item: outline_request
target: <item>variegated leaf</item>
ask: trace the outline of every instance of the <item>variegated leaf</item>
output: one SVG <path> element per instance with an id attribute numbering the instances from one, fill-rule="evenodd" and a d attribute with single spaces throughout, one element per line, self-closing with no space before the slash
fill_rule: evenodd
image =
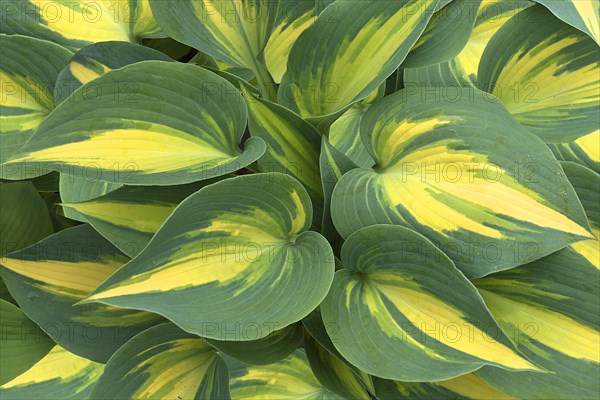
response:
<path id="1" fill-rule="evenodd" d="M 79 88 L 51 114 L 37 130 L 33 139 L 8 161 L 8 165 L 23 164 L 56 169 L 62 172 L 90 179 L 137 185 L 164 185 L 188 183 L 226 174 L 246 166 L 264 154 L 265 144 L 260 138 L 251 138 L 246 142 L 242 152 L 238 147 L 246 126 L 247 110 L 243 99 L 233 85 L 213 73 L 196 66 L 157 61 L 144 61 L 109 72 Z"/>
<path id="2" fill-rule="evenodd" d="M 91 43 L 107 41 L 124 41 L 135 42 L 144 37 L 159 37 L 163 36 L 152 14 L 147 0 L 3 0 L 0 10 L 0 18 L 2 22 L 1 33 L 26 35 L 55 42 L 72 50 L 77 50 Z"/>
<path id="3" fill-rule="evenodd" d="M 2 338 L 0 341 L 0 386 L 10 381 L 25 372 L 46 355 L 54 346 L 54 342 L 33 322 L 16 306 L 4 300 L 0 299 L 0 312 L 2 323 Z"/>
<path id="4" fill-rule="evenodd" d="M 511 18 L 490 40 L 482 55 L 478 73 L 479 87 L 499 98 L 510 112 L 521 124 L 548 143 L 560 143 L 576 139 L 597 131 L 600 125 L 600 115 L 598 111 L 600 104 L 600 61 L 598 57 L 599 45 L 585 34 L 558 20 L 545 8 L 536 5 Z"/>
<path id="5" fill-rule="evenodd" d="M 146 312 L 127 310 L 98 304 L 80 305 L 75 304 L 90 293 L 112 273 L 121 267 L 128 259 L 88 225 L 81 225 L 63 230 L 25 249 L 6 255 L 0 263 L 0 271 L 5 282 L 15 299 L 26 315 L 34 321 L 51 337 L 60 345 L 73 353 L 98 362 L 106 362 L 112 354 L 132 336 L 161 321 L 159 316 Z"/>
<path id="6" fill-rule="evenodd" d="M 63 69 L 59 75 L 54 92 L 54 97 L 57 104 L 61 102 L 82 85 L 95 79 L 107 72 L 116 69 L 138 62 L 148 60 L 172 61 L 169 57 L 158 51 L 150 48 L 126 42 L 115 41 L 111 42 L 104 42 L 91 44 L 76 52 L 67 66 Z"/>
<path id="7" fill-rule="evenodd" d="M 0 108 L 2 112 L 0 116 L 0 164 L 9 159 L 32 135 L 43 120 L 55 107 L 53 95 L 55 84 L 60 72 L 68 62 L 72 55 L 70 51 L 58 45 L 42 40 L 15 35 L 9 36 L 0 34 L 0 45 L 2 52 L 0 59 Z M 14 166 L 0 166 L 0 178 L 19 180 L 38 176 L 49 172 L 38 168 L 27 168 Z"/>
<path id="8" fill-rule="evenodd" d="M 312 209 L 309 196 L 301 184 L 286 174 L 272 173 L 241 176 L 225 180 L 203 188 L 182 202 L 165 222 L 142 252 L 103 283 L 87 298 L 86 302 L 96 301 L 117 306 L 153 311 L 165 316 L 187 331 L 218 340 L 230 340 L 233 330 L 237 340 L 256 340 L 301 319 L 316 307 L 325 296 L 333 278 L 334 264 L 332 251 L 325 238 L 315 232 L 307 232 L 312 220 Z"/>
<path id="9" fill-rule="evenodd" d="M 539 370 L 536 366 L 521 356 L 507 336 L 500 331 L 475 288 L 454 265 L 452 261 L 423 236 L 404 227 L 388 225 L 379 225 L 361 229 L 349 237 L 342 248 L 341 254 L 343 269 L 336 271 L 332 288 L 320 307 L 325 325 L 337 350 L 351 363 L 367 373 L 382 378 L 405 381 L 437 381 L 474 371 L 484 365 L 494 365 L 510 370 Z M 357 338 L 362 338 L 360 345 L 356 345 Z"/>
<path id="10" fill-rule="evenodd" d="M 231 398 L 237 400 L 261 400 L 270 398 L 281 400 L 293 400 L 297 399 L 314 400 L 340 400 L 344 398 L 332 392 L 322 385 L 313 374 L 307 359 L 304 349 L 298 349 L 291 355 L 279 362 L 263 366 L 246 364 L 232 359 L 227 359 L 230 375 L 230 382 Z"/>
<path id="11" fill-rule="evenodd" d="M 585 33 L 592 38 L 600 45 L 600 2 L 597 0 L 533 0 L 548 8 L 555 16 Z"/>
<path id="12" fill-rule="evenodd" d="M 578 163 L 591 169 L 600 174 L 600 130 L 598 130 L 593 133 L 586 135 L 571 142 L 558 144 L 549 144 L 550 147 L 557 159 L 564 161 L 569 161 Z"/>
<path id="13" fill-rule="evenodd" d="M 581 240 L 592 238 L 585 216 L 576 195 L 555 158 L 543 142 L 514 121 L 498 101 L 479 91 L 467 89 L 458 90 L 455 99 L 445 101 L 427 95 L 426 89 L 418 93 L 397 92 L 373 104 L 362 119 L 361 131 L 368 150 L 377 163 L 372 169 L 356 169 L 344 175 L 334 190 L 332 201 L 332 218 L 340 234 L 345 238 L 361 227 L 377 224 L 396 224 L 411 227 L 429 238 L 448 255 L 468 277 L 480 277 L 495 271 L 511 268 L 539 258 Z"/>
<path id="14" fill-rule="evenodd" d="M 518 398 L 537 399 L 592 399 L 600 389 L 600 384 L 597 378 L 600 361 L 600 292 L 598 284 L 600 280 L 600 270 L 584 257 L 571 249 L 564 249 L 545 258 L 517 268 L 473 281 L 498 323 L 508 335 L 513 337 L 520 351 L 537 364 L 549 372 L 545 374 L 527 373 L 512 374 L 502 369 L 485 367 L 476 374 L 503 392 Z"/>
<path id="15" fill-rule="evenodd" d="M 71 400 L 89 399 L 94 385 L 102 373 L 104 365 L 89 360 L 75 355 L 56 345 L 48 354 L 27 371 L 0 387 L 0 397 L 4 400 L 29 400 L 33 399 L 46 400 L 54 400 L 58 399 Z"/>
<path id="16" fill-rule="evenodd" d="M 103 373 L 94 388 L 90 398 L 95 400 L 132 399 L 181 399 L 185 400 L 200 399 L 229 399 L 228 376 L 227 366 L 214 349 L 201 338 L 183 331 L 171 323 L 166 323 L 151 328 L 135 336 L 115 353 L 107 363 Z"/>
<path id="17" fill-rule="evenodd" d="M 64 216 L 71 219 L 83 222 L 87 222 L 86 218 L 78 212 L 71 208 L 64 206 L 65 203 L 74 203 L 88 201 L 102 196 L 122 186 L 123 185 L 96 180 L 92 180 L 72 175 L 60 174 L 59 188 L 61 200 L 63 204 L 63 212 Z"/>
<path id="18" fill-rule="evenodd" d="M 368 96 L 400 65 L 425 28 L 439 0 L 337 0 L 321 12 L 315 22 L 304 31 L 292 47 L 288 61 L 288 69 L 282 80 L 278 95 L 279 102 L 306 118 L 321 119 L 332 119 L 350 105 Z"/>

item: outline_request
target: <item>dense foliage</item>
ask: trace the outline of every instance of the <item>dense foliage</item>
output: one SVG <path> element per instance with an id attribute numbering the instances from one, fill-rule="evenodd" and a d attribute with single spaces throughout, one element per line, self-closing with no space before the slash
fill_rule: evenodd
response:
<path id="1" fill-rule="evenodd" d="M 4 399 L 457 399 L 588 399 L 598 397 L 600 353 L 600 41 L 599 0 L 2 0 L 0 12 L 0 118 L 1 284 L 0 397 Z"/>

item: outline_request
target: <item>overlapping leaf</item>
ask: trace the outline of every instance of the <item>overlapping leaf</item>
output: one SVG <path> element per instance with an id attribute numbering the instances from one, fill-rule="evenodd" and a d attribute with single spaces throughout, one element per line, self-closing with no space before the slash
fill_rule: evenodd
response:
<path id="1" fill-rule="evenodd" d="M 138 41 L 143 37 L 159 37 L 163 36 L 152 14 L 147 0 L 4 0 L 0 9 L 0 18 L 3 23 L 0 32 L 10 34 L 21 34 L 51 41 L 73 50 L 77 50 L 91 43 L 115 40 L 133 42 Z"/>
<path id="2" fill-rule="evenodd" d="M 548 8 L 555 16 L 578 29 L 587 34 L 597 42 L 600 46 L 600 4 L 598 0 L 533 0 Z"/>
<path id="3" fill-rule="evenodd" d="M 346 359 L 365 372 L 383 378 L 405 381 L 431 381 L 447 379 L 478 369 L 483 365 L 493 365 L 512 370 L 537 370 L 536 366 L 520 355 L 511 342 L 502 332 L 490 333 L 497 326 L 474 286 L 460 273 L 446 256 L 424 237 L 404 227 L 380 225 L 362 229 L 349 237 L 342 248 L 343 269 L 336 272 L 332 288 L 321 307 L 324 323 L 329 332 L 335 324 L 339 328 L 330 334 L 333 344 Z M 355 345 L 356 338 L 362 338 L 360 347 Z"/>
<path id="4" fill-rule="evenodd" d="M 31 136 L 39 125 L 55 106 L 53 96 L 55 84 L 60 72 L 68 62 L 73 53 L 60 46 L 46 41 L 16 35 L 14 36 L 0 35 L 0 45 L 2 49 L 2 57 L 0 57 L 0 79 L 1 91 L 0 106 L 2 110 L 0 117 L 0 164 L 12 156 Z M 16 166 L 1 166 L 0 171 L 0 177 L 14 180 L 18 180 L 41 175 L 47 172 L 38 168 L 27 168 Z"/>
<path id="5" fill-rule="evenodd" d="M 42 400 L 71 399 L 76 400 L 89 398 L 93 387 L 103 370 L 104 365 L 89 360 L 75 355 L 56 345 L 51 351 L 31 368 L 14 379 L 0 386 L 0 398 L 7 400 L 25 400 L 38 399 Z"/>
<path id="6" fill-rule="evenodd" d="M 0 263 L 0 272 L 11 293 L 26 315 L 34 321 L 53 339 L 66 350 L 98 362 L 106 362 L 113 353 L 130 338 L 141 331 L 161 321 L 159 316 L 145 312 L 120 309 L 99 304 L 83 305 L 74 305 L 80 300 L 84 298 L 112 273 L 123 265 L 128 259 L 88 225 L 81 225 L 63 230 L 25 249 L 6 255 Z"/>
<path id="7" fill-rule="evenodd" d="M 86 300 L 124 307 L 149 310 L 165 316 L 187 331 L 218 340 L 256 340 L 301 319 L 316 307 L 325 296 L 332 280 L 334 268 L 333 254 L 325 238 L 315 232 L 307 232 L 312 220 L 312 209 L 309 197 L 300 183 L 287 175 L 273 173 L 240 176 L 207 186 L 182 202 L 165 222 L 142 252 L 98 287 Z"/>
<path id="8" fill-rule="evenodd" d="M 253 137 L 245 143 L 244 151 L 239 150 L 238 145 L 245 129 L 247 112 L 244 100 L 234 86 L 211 72 L 195 66 L 156 61 L 144 61 L 107 73 L 76 90 L 67 102 L 63 102 L 44 122 L 37 131 L 34 138 L 11 159 L 8 165 L 27 163 L 31 165 L 58 169 L 62 172 L 90 179 L 138 185 L 162 185 L 188 183 L 226 174 L 248 165 L 262 155 L 265 149 L 264 141 Z"/>
<path id="9" fill-rule="evenodd" d="M 560 166 L 549 150 L 539 139 L 515 122 L 497 100 L 489 102 L 481 91 L 459 90 L 454 101 L 444 101 L 425 95 L 425 91 L 416 93 L 398 92 L 372 105 L 362 119 L 361 133 L 370 153 L 377 162 L 373 169 L 356 169 L 344 175 L 334 190 L 332 201 L 332 218 L 341 235 L 346 237 L 361 227 L 377 224 L 397 224 L 411 227 L 429 238 L 448 255 L 467 276 L 479 277 L 498 270 L 507 269 L 544 256 L 578 241 L 592 237 L 578 199 Z"/>
<path id="10" fill-rule="evenodd" d="M 216 351 L 201 338 L 183 331 L 171 323 L 166 323 L 151 328 L 134 337 L 114 354 L 108 362 L 90 397 L 94 399 L 229 399 L 228 372 L 225 362 L 217 355 Z"/>

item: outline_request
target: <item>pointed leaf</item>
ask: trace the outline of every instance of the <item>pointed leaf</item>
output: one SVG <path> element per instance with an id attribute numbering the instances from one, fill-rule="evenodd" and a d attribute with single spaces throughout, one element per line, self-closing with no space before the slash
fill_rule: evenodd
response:
<path id="1" fill-rule="evenodd" d="M 548 143 L 560 143 L 576 139 L 596 131 L 600 125 L 598 110 L 600 103 L 600 62 L 598 58 L 598 45 L 585 34 L 558 20 L 545 8 L 537 5 L 524 11 L 507 22 L 491 39 L 483 53 L 479 67 L 479 87 L 499 98 L 510 112 L 521 124 Z"/>
<path id="2" fill-rule="evenodd" d="M 73 400 L 88 399 L 94 384 L 102 373 L 104 365 L 89 360 L 75 355 L 56 345 L 48 354 L 27 371 L 4 385 L 0 386 L 0 397 L 4 400 L 29 400 L 33 399 L 46 400 L 54 400 L 58 399 Z"/>
<path id="3" fill-rule="evenodd" d="M 340 112 L 353 103 L 366 97 L 378 87 L 402 62 L 424 29 L 438 2 L 437 0 L 338 0 L 323 10 L 313 24 L 303 32 L 293 46 L 288 61 L 288 70 L 282 81 L 278 94 L 279 102 L 304 117 L 321 117 Z"/>
<path id="4" fill-rule="evenodd" d="M 507 394 L 520 398 L 537 399 L 555 398 L 560 399 L 593 398 L 599 389 L 600 385 L 596 377 L 600 362 L 600 292 L 598 284 L 600 280 L 600 270 L 583 257 L 570 249 L 565 249 L 535 262 L 507 271 L 474 281 L 491 312 L 507 334 L 514 338 L 520 351 L 537 364 L 550 372 L 546 374 L 524 373 L 512 374 L 500 369 L 485 367 L 478 371 L 477 375 Z"/>
<path id="5" fill-rule="evenodd" d="M 459 90 L 452 101 L 429 96 L 426 88 L 417 93 L 397 92 L 373 104 L 362 119 L 361 133 L 369 151 L 377 163 L 373 169 L 356 169 L 344 175 L 334 190 L 332 201 L 332 217 L 338 231 L 344 238 L 361 227 L 377 224 L 396 224 L 411 227 L 429 238 L 448 255 L 468 277 L 480 277 L 495 271 L 511 268 L 542 257 L 575 242 L 591 237 L 585 216 L 576 195 L 558 163 L 544 143 L 513 120 L 497 100 L 482 92 L 468 89 Z"/>
<path id="6" fill-rule="evenodd" d="M 600 174 L 600 129 L 595 132 L 587 135 L 568 143 L 554 144 L 549 145 L 557 159 L 565 161 L 570 161 L 578 163 L 591 169 Z"/>
<path id="7" fill-rule="evenodd" d="M 346 359 L 365 372 L 383 378 L 408 381 L 426 381 L 448 379 L 477 369 L 483 365 L 494 365 L 513 370 L 537 370 L 536 366 L 520 356 L 506 335 L 501 332 L 474 287 L 443 253 L 424 237 L 404 227 L 385 225 L 378 225 L 362 229 L 350 236 L 342 248 L 343 269 L 336 272 L 332 288 L 321 306 L 323 320 L 328 331 L 336 324 L 340 327 L 335 334 L 331 333 L 333 344 Z M 358 347 L 355 338 L 362 338 Z"/>
<path id="8" fill-rule="evenodd" d="M 76 1 L 64 0 L 3 0 L 0 10 L 0 18 L 3 22 L 0 32 L 10 34 L 21 34 L 55 42 L 72 50 L 77 50 L 91 43 L 114 40 L 135 42 L 144 37 L 162 37 L 161 32 L 152 14 L 147 0 L 80 0 Z"/>
<path id="9" fill-rule="evenodd" d="M 165 316 L 187 331 L 218 340 L 227 340 L 232 331 L 237 333 L 237 340 L 256 340 L 303 318 L 321 302 L 330 286 L 334 269 L 333 253 L 325 238 L 315 232 L 306 232 L 312 221 L 312 209 L 308 195 L 300 183 L 287 175 L 273 173 L 248 175 L 225 180 L 203 188 L 182 202 L 165 222 L 143 251 L 97 288 L 87 300 L 124 307 L 149 310 Z"/>
<path id="10" fill-rule="evenodd" d="M 237 148 L 245 129 L 247 112 L 243 99 L 234 86 L 216 75 L 197 66 L 156 61 L 144 61 L 107 73 L 76 90 L 67 102 L 61 103 L 39 128 L 34 137 L 9 163 L 26 163 L 58 169 L 62 172 L 92 179 L 136 185 L 162 185 L 188 183 L 226 174 L 248 165 L 263 154 L 265 147 L 261 139 L 255 138 L 247 141 L 243 152 Z"/>
<path id="11" fill-rule="evenodd" d="M 185 332 L 169 322 L 150 328 L 134 337 L 114 354 L 108 362 L 91 395 L 91 399 L 204 399 L 229 399 L 228 376 L 227 365 L 203 339 Z"/>
<path id="12" fill-rule="evenodd" d="M 63 203 L 80 202 L 95 199 L 120 187 L 122 185 L 103 181 L 92 180 L 71 175 L 60 174 L 60 181 L 59 186 L 60 196 Z M 63 212 L 65 217 L 83 222 L 87 222 L 85 217 L 76 211 L 68 207 L 63 207 Z"/>
<path id="13" fill-rule="evenodd" d="M 39 125 L 54 107 L 53 93 L 56 81 L 60 72 L 67 63 L 72 55 L 70 51 L 58 45 L 42 40 L 20 36 L 0 35 L 0 45 L 2 52 L 0 59 L 0 84 L 2 88 L 2 95 L 0 99 L 0 106 L 2 110 L 0 117 L 0 164 L 10 158 L 32 135 Z M 49 172 L 38 168 L 26 168 L 16 165 L 10 166 L 0 166 L 0 177 L 13 180 L 19 180 L 42 175 Z"/>
<path id="14" fill-rule="evenodd" d="M 54 342 L 33 322 L 17 307 L 10 303 L 4 300 L 0 300 L 0 313 L 2 320 L 2 339 L 0 342 L 0 385 L 10 381 L 25 372 L 46 355 L 54 346 Z"/>
<path id="15" fill-rule="evenodd" d="M 159 322 L 162 318 L 151 313 L 121 309 L 97 304 L 74 305 L 86 296 L 113 272 L 120 268 L 128 259 L 88 225 L 81 225 L 63 230 L 28 248 L 6 255 L 1 262 L 0 271 L 6 284 L 23 311 L 60 345 L 73 353 L 98 362 L 106 362 L 112 354 L 132 336 Z"/>

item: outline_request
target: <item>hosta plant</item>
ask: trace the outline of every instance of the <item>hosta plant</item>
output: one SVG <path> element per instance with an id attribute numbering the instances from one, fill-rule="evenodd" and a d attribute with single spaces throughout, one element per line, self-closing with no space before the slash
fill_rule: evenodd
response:
<path id="1" fill-rule="evenodd" d="M 600 353 L 600 41 L 599 0 L 2 0 L 0 11 L 0 123 L 1 279 L 0 395 L 1 399 L 458 399 L 589 399 L 598 397 Z"/>

